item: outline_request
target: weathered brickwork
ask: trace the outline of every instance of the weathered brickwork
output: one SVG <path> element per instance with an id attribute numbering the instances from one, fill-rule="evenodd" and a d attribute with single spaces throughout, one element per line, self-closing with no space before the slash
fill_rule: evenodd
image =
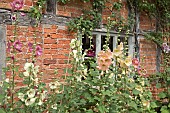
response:
<path id="1" fill-rule="evenodd" d="M 69 44 L 72 38 L 73 40 L 74 36 L 74 33 L 70 33 L 68 30 L 66 23 L 70 21 L 72 17 L 79 17 L 82 13 L 83 9 L 90 9 L 92 4 L 88 3 L 84 3 L 79 0 L 76 2 L 69 2 L 69 3 L 65 5 L 60 3 L 57 3 L 56 8 L 56 15 L 54 15 L 46 13 L 45 12 L 40 22 L 40 24 L 38 28 L 33 28 L 32 26 L 34 23 L 32 19 L 30 18 L 26 12 L 33 5 L 36 0 L 24 0 L 25 5 L 21 11 L 24 11 L 26 14 L 26 16 L 20 16 L 19 19 L 19 24 L 17 33 L 18 37 L 17 38 L 26 46 L 24 47 L 23 45 L 23 52 L 17 54 L 16 58 L 18 58 L 18 64 L 22 70 L 25 62 L 30 60 L 31 53 L 27 53 L 27 46 L 28 42 L 33 42 L 34 38 L 34 31 L 37 31 L 37 37 L 36 39 L 38 43 L 43 49 L 43 55 L 37 58 L 37 65 L 40 65 L 41 69 L 41 70 L 44 74 L 42 78 L 47 82 L 56 77 L 61 76 L 64 72 L 63 73 L 63 68 L 70 66 L 65 63 L 65 60 L 69 59 L 65 55 L 65 54 L 69 54 L 70 50 Z M 140 44 L 140 58 L 143 59 L 142 66 L 146 69 L 147 75 L 148 75 L 155 72 L 156 68 L 156 45 L 153 43 L 142 38 L 139 40 Z M 6 35 L 8 41 L 13 35 L 12 29 L 13 31 L 14 27 L 15 26 L 12 26 L 10 7 L 9 3 L 14 0 L 1 0 L 0 5 L 0 24 L 2 24 L 6 29 Z M 140 30 L 149 30 L 153 28 L 154 28 L 154 24 L 150 24 L 150 20 L 145 17 L 146 16 L 141 14 L 140 17 Z M 125 1 L 123 0 L 123 7 L 121 11 L 120 10 L 120 14 L 126 18 L 127 18 L 129 12 L 128 11 L 127 5 Z M 104 24 L 106 19 L 110 13 L 106 8 L 103 12 L 103 22 Z M 58 69 L 58 75 L 54 75 L 55 68 L 56 69 Z M 111 4 L 105 4 L 108 6 Z M 9 52 L 7 55 L 10 56 Z M 18 77 L 18 81 L 20 81 Z"/>

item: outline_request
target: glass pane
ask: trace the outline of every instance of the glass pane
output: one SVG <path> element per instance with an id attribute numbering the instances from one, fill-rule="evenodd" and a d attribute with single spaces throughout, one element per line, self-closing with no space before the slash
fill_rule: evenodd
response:
<path id="1" fill-rule="evenodd" d="M 103 45 L 107 44 L 106 43 L 106 36 L 102 35 L 101 38 L 101 50 L 103 50 Z M 113 51 L 113 37 L 110 37 L 110 39 L 108 43 L 109 45 L 110 50 Z"/>

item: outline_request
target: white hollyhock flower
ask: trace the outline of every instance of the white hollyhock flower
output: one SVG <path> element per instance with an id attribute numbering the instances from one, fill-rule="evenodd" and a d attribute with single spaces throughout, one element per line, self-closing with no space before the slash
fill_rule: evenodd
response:
<path id="1" fill-rule="evenodd" d="M 40 107 L 43 103 L 43 101 L 41 100 L 39 100 L 38 105 L 40 105 Z"/>
<path id="2" fill-rule="evenodd" d="M 32 63 L 25 63 L 24 69 L 27 71 L 31 71 L 29 70 L 34 67 L 34 64 Z"/>
<path id="3" fill-rule="evenodd" d="M 72 39 L 70 45 L 73 50 L 76 46 L 75 44 L 76 40 L 77 39 Z"/>
<path id="4" fill-rule="evenodd" d="M 57 104 L 55 104 L 51 106 L 51 108 L 57 110 Z"/>
<path id="5" fill-rule="evenodd" d="M 9 83 L 9 81 L 10 81 L 8 77 L 7 79 L 6 77 L 5 82 Z"/>
<path id="6" fill-rule="evenodd" d="M 22 73 L 25 75 L 23 76 L 28 77 L 29 76 L 29 72 L 27 71 Z"/>
<path id="7" fill-rule="evenodd" d="M 28 106 L 33 104 L 36 100 L 36 98 L 27 98 L 25 101 L 25 105 Z"/>
<path id="8" fill-rule="evenodd" d="M 22 93 L 18 93 L 18 98 L 22 101 L 26 100 L 24 98 L 25 95 Z"/>
<path id="9" fill-rule="evenodd" d="M 37 74 L 39 71 L 39 66 L 35 66 L 33 72 L 34 75 L 37 76 Z"/>
<path id="10" fill-rule="evenodd" d="M 73 50 L 73 55 L 75 59 L 77 55 L 77 50 Z"/>
<path id="11" fill-rule="evenodd" d="M 35 95 L 36 91 L 33 89 L 29 89 L 31 90 L 27 91 L 27 94 L 29 98 L 33 98 Z"/>

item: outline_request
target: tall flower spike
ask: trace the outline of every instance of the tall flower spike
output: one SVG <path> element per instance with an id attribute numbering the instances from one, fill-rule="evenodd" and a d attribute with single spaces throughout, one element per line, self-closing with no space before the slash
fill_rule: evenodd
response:
<path id="1" fill-rule="evenodd" d="M 24 4 L 23 0 L 14 0 L 14 1 L 10 3 L 11 7 L 12 7 L 12 11 L 17 10 L 23 9 L 22 8 Z"/>

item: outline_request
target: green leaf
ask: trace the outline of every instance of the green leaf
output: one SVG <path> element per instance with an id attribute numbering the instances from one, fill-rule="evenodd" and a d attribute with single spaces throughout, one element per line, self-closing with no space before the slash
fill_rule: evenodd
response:
<path id="1" fill-rule="evenodd" d="M 160 109 L 161 113 L 169 113 L 168 108 L 167 110 L 167 106 L 162 106 L 161 111 Z"/>
<path id="2" fill-rule="evenodd" d="M 170 113 L 168 110 L 162 110 L 161 113 Z"/>
<path id="3" fill-rule="evenodd" d="M 152 108 L 154 108 L 158 107 L 155 102 L 152 102 L 150 103 Z"/>
<path id="4" fill-rule="evenodd" d="M 0 109 L 0 113 L 7 113 L 2 109 Z"/>
<path id="5" fill-rule="evenodd" d="M 158 94 L 159 98 L 165 98 L 166 96 L 167 95 L 163 92 L 161 92 Z"/>
<path id="6" fill-rule="evenodd" d="M 161 84 L 159 83 L 157 83 L 156 86 L 156 88 L 161 88 Z"/>
<path id="7" fill-rule="evenodd" d="M 132 91 L 134 95 L 136 95 L 140 94 L 140 91 L 139 91 L 135 89 L 132 90 L 134 91 Z"/>
<path id="8" fill-rule="evenodd" d="M 137 104 L 133 101 L 132 100 L 129 104 L 129 105 L 137 110 Z"/>
<path id="9" fill-rule="evenodd" d="M 105 107 L 101 105 L 99 107 L 99 111 L 102 113 L 106 112 L 105 111 L 104 109 Z"/>

